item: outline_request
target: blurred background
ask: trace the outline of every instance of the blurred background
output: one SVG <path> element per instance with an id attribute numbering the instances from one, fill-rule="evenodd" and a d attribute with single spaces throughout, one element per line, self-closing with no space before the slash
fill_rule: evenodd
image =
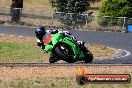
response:
<path id="1" fill-rule="evenodd" d="M 76 13 L 67 12 L 67 13 L 57 11 L 55 7 L 52 7 L 52 5 L 50 2 L 50 0 L 35 0 L 37 1 L 31 0 L 17 0 L 19 1 L 23 1 L 22 6 L 18 8 L 17 7 L 13 7 L 16 9 L 20 9 L 21 12 L 19 22 L 15 21 L 16 22 L 12 22 L 12 15 L 11 11 L 13 0 L 0 0 L 0 25 L 9 26 L 15 25 L 16 26 L 37 27 L 35 26 L 46 26 L 54 28 L 72 29 L 85 30 L 94 30 L 111 31 L 115 31 L 122 32 L 126 31 L 127 27 L 127 23 L 128 24 L 132 22 L 131 18 L 120 16 L 121 17 L 103 15 L 102 17 L 99 12 L 99 11 L 102 4 L 103 0 L 96 0 L 95 3 L 90 3 L 90 5 L 89 10 L 83 13 L 80 13 L 76 15 Z"/>

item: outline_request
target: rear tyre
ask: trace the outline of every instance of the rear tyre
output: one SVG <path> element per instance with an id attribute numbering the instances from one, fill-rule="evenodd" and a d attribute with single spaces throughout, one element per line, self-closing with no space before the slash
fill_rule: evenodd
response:
<path id="1" fill-rule="evenodd" d="M 56 55 L 62 59 L 63 60 L 69 63 L 74 63 L 75 61 L 73 59 L 73 51 L 68 45 L 64 44 L 62 44 L 58 45 L 56 48 L 55 46 L 55 51 Z"/>
<path id="2" fill-rule="evenodd" d="M 55 54 L 51 53 L 49 60 L 50 63 L 54 63 L 58 61 L 57 56 Z"/>

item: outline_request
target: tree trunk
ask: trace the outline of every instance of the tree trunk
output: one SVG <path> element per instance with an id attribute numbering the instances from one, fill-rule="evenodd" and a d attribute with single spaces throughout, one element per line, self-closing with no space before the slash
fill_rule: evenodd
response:
<path id="1" fill-rule="evenodd" d="M 23 0 L 12 0 L 12 4 L 10 9 L 11 13 L 12 18 L 11 16 L 11 22 L 14 23 L 20 23 L 22 21 L 20 20 L 23 6 Z"/>

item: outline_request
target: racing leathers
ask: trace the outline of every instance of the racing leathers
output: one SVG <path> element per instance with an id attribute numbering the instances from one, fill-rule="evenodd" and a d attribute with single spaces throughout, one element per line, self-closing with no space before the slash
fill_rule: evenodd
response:
<path id="1" fill-rule="evenodd" d="M 63 34 L 68 37 L 69 37 L 76 43 L 78 44 L 76 45 L 80 45 L 78 46 L 83 45 L 84 45 L 84 42 L 82 41 L 77 41 L 77 40 L 70 32 L 61 30 L 61 29 L 57 30 L 45 30 L 45 34 L 43 35 L 37 36 L 36 34 L 37 38 L 37 45 L 40 46 L 44 51 L 45 46 L 43 42 L 43 37 L 46 37 L 51 34 L 55 34 L 58 33 Z"/>

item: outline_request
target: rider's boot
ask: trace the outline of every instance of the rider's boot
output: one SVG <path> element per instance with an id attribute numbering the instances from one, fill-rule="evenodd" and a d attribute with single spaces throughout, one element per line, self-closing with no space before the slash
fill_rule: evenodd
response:
<path id="1" fill-rule="evenodd" d="M 83 41 L 77 41 L 77 44 L 80 46 L 84 46 L 85 42 Z"/>

